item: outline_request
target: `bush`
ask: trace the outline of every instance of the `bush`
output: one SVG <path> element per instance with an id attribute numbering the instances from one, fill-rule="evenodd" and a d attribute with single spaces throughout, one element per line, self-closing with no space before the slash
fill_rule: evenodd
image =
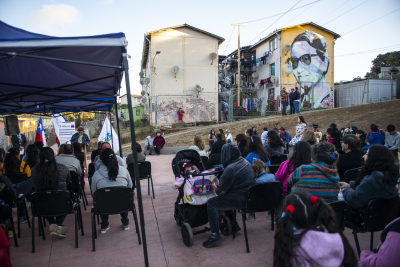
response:
<path id="1" fill-rule="evenodd" d="M 276 104 L 276 100 L 274 98 L 270 97 L 267 100 L 267 104 L 266 111 L 275 111 Z"/>

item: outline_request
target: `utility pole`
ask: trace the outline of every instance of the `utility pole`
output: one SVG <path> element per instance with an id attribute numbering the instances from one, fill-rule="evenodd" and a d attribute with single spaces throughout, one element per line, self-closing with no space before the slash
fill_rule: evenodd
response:
<path id="1" fill-rule="evenodd" d="M 230 25 L 237 26 L 238 26 L 238 106 L 241 106 L 240 97 L 240 59 L 241 61 L 240 54 L 240 26 L 247 27 L 247 25 L 241 24 L 232 24 Z"/>

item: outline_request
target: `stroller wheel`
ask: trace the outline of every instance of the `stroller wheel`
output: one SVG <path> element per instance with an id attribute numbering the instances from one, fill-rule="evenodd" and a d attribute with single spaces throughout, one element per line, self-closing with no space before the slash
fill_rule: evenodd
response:
<path id="1" fill-rule="evenodd" d="M 230 235 L 232 232 L 232 225 L 230 220 L 228 216 L 224 214 L 219 216 L 219 224 L 221 233 L 226 236 Z"/>
<path id="2" fill-rule="evenodd" d="M 191 226 L 187 223 L 183 223 L 181 227 L 181 231 L 182 237 L 184 244 L 188 247 L 192 246 L 194 240 L 193 237 L 193 232 Z"/>
<path id="3" fill-rule="evenodd" d="M 180 227 L 181 225 L 181 219 L 178 217 L 175 218 L 176 224 L 176 225 Z"/>

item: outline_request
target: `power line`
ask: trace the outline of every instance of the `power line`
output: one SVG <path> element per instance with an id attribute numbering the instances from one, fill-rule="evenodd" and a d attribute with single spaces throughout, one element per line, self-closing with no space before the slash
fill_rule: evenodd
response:
<path id="1" fill-rule="evenodd" d="M 298 2 L 287 11 L 280 17 L 269 26 L 258 35 L 252 40 L 247 44 L 250 44 L 252 42 L 263 33 L 274 24 L 287 13 L 294 8 L 297 4 L 301 2 L 303 0 L 301 0 Z"/>
<path id="2" fill-rule="evenodd" d="M 333 13 L 338 9 L 344 5 L 348 2 L 351 0 L 349 0 L 347 1 L 335 9 L 327 15 L 326 15 L 321 19 L 317 21 L 317 23 L 321 21 L 326 18 Z"/>
<path id="3" fill-rule="evenodd" d="M 397 9 L 389 13 L 374 20 L 359 27 L 343 34 L 341 35 L 343 36 L 358 29 L 363 27 L 382 18 L 387 16 L 399 10 L 400 10 L 400 8 Z"/>
<path id="4" fill-rule="evenodd" d="M 342 14 L 338 16 L 333 19 L 322 25 L 323 26 L 340 17 L 355 9 L 356 8 L 369 1 L 370 0 L 367 0 L 362 3 L 353 8 Z"/>
<path id="5" fill-rule="evenodd" d="M 284 27 L 299 16 L 311 8 L 313 5 L 314 4 L 320 1 L 315 1 L 317 2 L 314 2 L 308 5 L 310 5 L 310 6 L 296 16 L 291 20 L 289 21 L 285 24 L 284 24 L 283 28 Z"/>
<path id="6" fill-rule="evenodd" d="M 271 16 L 262 18 L 255 20 L 244 22 L 238 23 L 241 24 L 256 22 L 262 20 L 263 20 L 274 17 L 284 14 L 288 13 L 289 12 L 294 11 L 301 8 L 311 5 L 317 2 L 321 1 L 322 0 L 318 0 L 313 2 L 299 7 L 285 12 L 276 14 Z"/>
<path id="7" fill-rule="evenodd" d="M 348 56 L 359 55 L 369 53 L 376 52 L 382 50 L 390 49 L 400 46 L 400 44 L 396 44 L 398 45 L 394 45 L 385 47 L 377 48 L 369 50 L 357 52 L 346 54 L 338 55 L 334 57 L 341 57 Z"/>
<path id="8" fill-rule="evenodd" d="M 227 55 L 225 54 L 229 44 L 235 28 L 234 26 L 228 42 L 224 52 L 224 55 Z"/>

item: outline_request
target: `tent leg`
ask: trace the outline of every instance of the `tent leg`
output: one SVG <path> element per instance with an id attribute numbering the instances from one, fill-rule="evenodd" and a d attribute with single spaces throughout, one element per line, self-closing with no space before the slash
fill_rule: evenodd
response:
<path id="1" fill-rule="evenodd" d="M 134 167 L 134 173 L 136 181 L 137 189 L 138 208 L 140 220 L 142 235 L 143 249 L 145 265 L 147 267 L 149 266 L 148 257 L 147 246 L 144 217 L 142 199 L 141 187 L 140 183 L 138 162 L 137 153 L 133 153 Z M 123 58 L 123 66 L 125 77 L 128 105 L 129 118 L 131 137 L 131 142 L 136 144 L 136 139 L 135 132 L 133 112 L 129 78 L 129 69 L 126 50 L 124 49 L 122 56 Z"/>
<path id="2" fill-rule="evenodd" d="M 122 149 L 121 140 L 119 124 L 118 112 L 117 101 L 117 97 L 115 97 L 115 103 L 116 117 L 117 129 L 119 145 L 120 157 L 123 158 L 123 154 Z"/>

